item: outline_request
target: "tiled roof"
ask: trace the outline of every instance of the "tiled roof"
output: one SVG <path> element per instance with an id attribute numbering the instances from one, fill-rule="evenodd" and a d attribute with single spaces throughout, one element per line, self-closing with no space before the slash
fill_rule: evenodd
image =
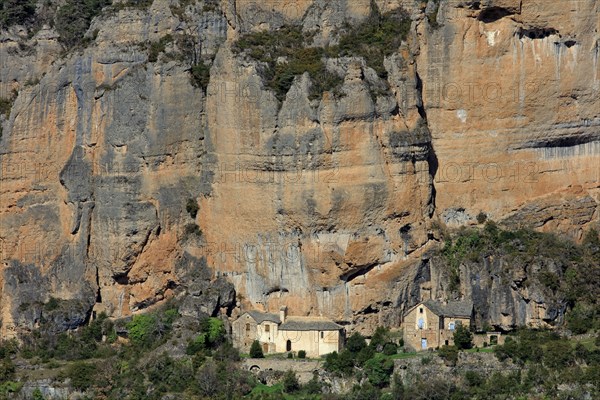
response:
<path id="1" fill-rule="evenodd" d="M 295 331 L 336 331 L 342 329 L 343 327 L 326 318 L 312 317 L 288 317 L 284 323 L 279 326 L 278 330 Z"/>
<path id="2" fill-rule="evenodd" d="M 247 311 L 247 313 L 259 324 L 265 321 L 269 321 L 274 322 L 278 324 L 282 323 L 281 322 L 278 315 L 277 314 L 267 313 L 260 312 L 255 310 Z"/>
<path id="3" fill-rule="evenodd" d="M 422 303 L 434 313 L 439 316 L 450 317 L 470 317 L 472 313 L 473 307 L 473 303 L 469 301 L 451 301 L 446 304 L 436 301 L 428 300 Z"/>

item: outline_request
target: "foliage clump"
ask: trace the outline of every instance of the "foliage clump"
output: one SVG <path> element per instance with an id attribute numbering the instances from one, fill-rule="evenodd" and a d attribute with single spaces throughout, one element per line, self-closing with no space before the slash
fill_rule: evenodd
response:
<path id="1" fill-rule="evenodd" d="M 374 69 L 380 78 L 387 79 L 387 72 L 384 66 L 384 58 L 394 53 L 408 34 L 411 22 L 407 13 L 402 8 L 382 15 L 374 1 L 371 6 L 371 14 L 366 20 L 355 26 L 347 22 L 339 32 L 339 43 L 334 46 L 322 47 L 310 46 L 314 34 L 303 32 L 301 26 L 285 26 L 276 31 L 256 32 L 242 36 L 234 45 L 234 52 L 243 53 L 262 64 L 261 70 L 263 79 L 267 87 L 275 92 L 277 98 L 283 100 L 290 88 L 295 77 L 306 73 L 310 75 L 313 83 L 310 93 L 310 99 L 319 99 L 324 92 L 330 92 L 335 96 L 341 96 L 339 89 L 343 82 L 342 78 L 325 67 L 326 58 L 347 57 L 362 57 L 368 66 Z"/>
<path id="2" fill-rule="evenodd" d="M 67 0 L 63 5 L 58 8 L 55 19 L 55 27 L 60 36 L 60 41 L 68 48 L 72 48 L 80 44 L 84 41 L 85 34 L 89 28 L 93 18 L 100 14 L 103 8 L 112 4 L 112 0 Z"/>
<path id="3" fill-rule="evenodd" d="M 262 348 L 259 343 L 258 340 L 254 340 L 251 346 L 250 351 L 250 357 L 253 358 L 264 358 L 264 356 Z"/>

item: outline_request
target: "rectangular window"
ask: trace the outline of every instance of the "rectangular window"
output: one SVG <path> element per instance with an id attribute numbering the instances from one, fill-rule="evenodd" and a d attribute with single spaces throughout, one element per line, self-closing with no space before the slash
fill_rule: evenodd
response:
<path id="1" fill-rule="evenodd" d="M 324 332 L 320 332 L 320 336 L 322 340 L 324 337 Z"/>
<path id="2" fill-rule="evenodd" d="M 250 331 L 250 325 L 248 322 L 246 325 L 246 331 Z"/>
<path id="3" fill-rule="evenodd" d="M 420 308 L 419 310 L 419 314 L 420 312 L 422 315 L 423 311 L 423 308 Z"/>
<path id="4" fill-rule="evenodd" d="M 270 332 L 270 325 L 266 325 L 265 328 L 265 332 Z"/>
<path id="5" fill-rule="evenodd" d="M 449 330 L 454 330 L 455 328 L 455 322 L 450 322 L 449 325 Z"/>

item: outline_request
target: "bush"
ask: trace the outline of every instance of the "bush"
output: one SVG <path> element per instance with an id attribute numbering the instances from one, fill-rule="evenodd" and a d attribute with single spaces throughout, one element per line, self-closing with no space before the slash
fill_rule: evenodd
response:
<path id="1" fill-rule="evenodd" d="M 469 349 L 473 347 L 473 336 L 468 327 L 466 327 L 461 324 L 457 324 L 457 326 L 453 336 L 455 345 L 458 350 Z"/>
<path id="2" fill-rule="evenodd" d="M 36 388 L 32 393 L 32 400 L 45 400 L 45 399 L 40 389 L 38 388 Z"/>
<path id="3" fill-rule="evenodd" d="M 288 353 L 287 354 L 287 358 L 289 359 L 293 359 L 293 354 L 294 353 L 290 352 Z"/>
<path id="4" fill-rule="evenodd" d="M 190 73 L 191 84 L 195 87 L 203 89 L 204 92 L 206 92 L 210 79 L 210 66 L 205 64 L 205 63 L 201 61 L 198 63 L 191 66 Z"/>
<path id="5" fill-rule="evenodd" d="M 299 350 L 298 353 L 298 358 L 303 359 L 307 358 L 306 357 L 306 351 L 302 350 Z"/>
<path id="6" fill-rule="evenodd" d="M 24 24 L 29 21 L 35 16 L 36 10 L 36 0 L 0 0 L 0 27 L 9 27 L 18 24 Z"/>
<path id="7" fill-rule="evenodd" d="M 369 67 L 375 70 L 380 78 L 387 79 L 387 73 L 384 66 L 384 58 L 392 54 L 397 51 L 402 41 L 405 40 L 410 29 L 411 21 L 409 15 L 402 8 L 383 14 L 381 14 L 375 2 L 371 2 L 371 14 L 366 20 L 359 25 L 354 27 L 348 24 L 344 27 L 345 34 L 340 37 L 339 44 L 336 48 L 330 50 L 335 56 L 352 56 L 363 57 Z"/>
<path id="8" fill-rule="evenodd" d="M 250 357 L 253 358 L 264 358 L 264 356 L 262 348 L 258 340 L 254 340 L 251 346 L 250 351 Z"/>
<path id="9" fill-rule="evenodd" d="M 282 382 L 283 384 L 283 389 L 285 393 L 295 393 L 299 391 L 300 389 L 300 385 L 296 375 L 294 371 L 290 370 L 288 370 L 284 375 Z"/>
<path id="10" fill-rule="evenodd" d="M 354 332 L 348 339 L 346 345 L 346 349 L 352 353 L 359 353 L 363 348 L 367 347 L 366 341 L 364 337 L 364 336 L 357 332 Z"/>
<path id="11" fill-rule="evenodd" d="M 198 225 L 196 224 L 186 224 L 184 228 L 184 233 L 186 236 L 193 235 L 199 237 L 203 236 L 202 235 L 202 231 Z"/>
<path id="12" fill-rule="evenodd" d="M 487 214 L 482 211 L 481 211 L 477 214 L 476 219 L 478 223 L 478 224 L 482 224 L 486 222 L 487 218 Z"/>
<path id="13" fill-rule="evenodd" d="M 16 372 L 15 366 L 11 359 L 7 357 L 8 358 L 1 359 L 0 362 L 0 382 L 9 381 L 13 379 L 15 375 L 15 370 Z"/>
<path id="14" fill-rule="evenodd" d="M 389 342 L 384 345 L 383 352 L 386 355 L 393 355 L 397 354 L 398 348 L 398 347 L 395 343 Z"/>
<path id="15" fill-rule="evenodd" d="M 311 99 L 319 99 L 324 91 L 335 91 L 343 82 L 342 78 L 328 71 L 323 60 L 325 53 L 324 48 L 310 47 L 305 46 L 311 36 L 303 34 L 301 26 L 285 26 L 274 32 L 260 32 L 247 34 L 241 37 L 234 46 L 234 50 L 238 52 L 245 52 L 250 57 L 262 63 L 261 74 L 267 87 L 273 91 L 279 100 L 283 100 L 291 87 L 295 77 L 303 74 L 308 73 L 312 79 L 312 86 L 309 95 Z M 286 61 L 279 62 L 282 58 Z"/>
<path id="16" fill-rule="evenodd" d="M 143 314 L 139 315 L 135 315 L 130 323 L 127 324 L 128 332 L 128 336 L 134 345 L 142 347 L 150 347 L 156 336 L 158 328 L 158 322 L 156 316 L 152 314 Z"/>
<path id="17" fill-rule="evenodd" d="M 93 385 L 96 368 L 94 365 L 79 361 L 72 364 L 67 368 L 66 375 L 70 380 L 72 386 L 76 389 L 81 391 L 85 390 L 89 388 Z"/>
<path id="18" fill-rule="evenodd" d="M 10 116 L 11 111 L 14 99 L 9 99 L 0 97 L 0 115 L 4 115 L 7 118 L 11 117 Z"/>
<path id="19" fill-rule="evenodd" d="M 393 371 L 394 365 L 393 361 L 385 357 L 380 354 L 378 354 L 369 360 L 364 364 L 364 370 L 366 374 L 369 381 L 373 386 L 381 388 L 389 385 L 390 381 L 390 377 Z"/>
<path id="20" fill-rule="evenodd" d="M 382 327 L 377 327 L 373 335 L 369 344 L 369 347 L 372 347 L 375 351 L 379 352 L 383 351 L 384 346 L 390 339 L 389 329 Z"/>
<path id="21" fill-rule="evenodd" d="M 86 32 L 88 30 L 93 18 L 99 14 L 103 7 L 110 5 L 113 2 L 110 0 L 67 0 L 65 4 L 60 7 L 57 12 L 56 17 L 55 27 L 60 36 L 60 40 L 67 48 L 71 48 L 82 43 Z"/>
<path id="22" fill-rule="evenodd" d="M 448 365 L 454 366 L 458 360 L 458 349 L 454 346 L 443 346 L 439 349 L 438 354 L 446 363 Z"/>
<path id="23" fill-rule="evenodd" d="M 149 51 L 148 56 L 148 61 L 153 63 L 157 61 L 160 54 L 164 52 L 167 44 L 173 41 L 173 37 L 169 34 L 167 34 L 159 39 L 158 41 L 152 42 L 149 44 L 148 51 Z M 189 200 L 193 199 L 187 199 L 189 204 Z"/>

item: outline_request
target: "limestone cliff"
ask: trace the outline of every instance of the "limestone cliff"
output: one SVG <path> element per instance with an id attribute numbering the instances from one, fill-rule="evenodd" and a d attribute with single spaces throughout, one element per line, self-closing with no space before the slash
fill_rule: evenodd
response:
<path id="1" fill-rule="evenodd" d="M 359 24 L 373 12 L 370 0 L 259 1 L 243 0 L 202 1 L 154 0 L 150 6 L 109 6 L 91 22 L 85 46 L 66 52 L 56 31 L 48 25 L 30 35 L 26 27 L 14 26 L 0 33 L 0 99 L 11 99 L 10 111 L 2 114 L 0 201 L 0 315 L 2 336 L 28 330 L 49 317 L 43 306 L 52 297 L 62 300 L 69 315 L 56 323 L 59 330 L 82 324 L 94 309 L 121 318 L 184 290 L 195 295 L 188 308 L 214 313 L 222 307 L 232 314 L 232 291 L 224 287 L 203 300 L 207 282 L 218 277 L 234 284 L 238 306 L 274 310 L 284 303 L 292 314 L 324 315 L 363 329 L 374 323 L 397 324 L 402 309 L 416 301 L 423 283 L 444 286 L 427 251 L 439 243 L 433 222 L 454 226 L 474 223 L 478 212 L 510 226 L 530 226 L 579 238 L 599 220 L 600 207 L 600 4 L 594 0 L 503 0 L 375 1 L 382 14 L 403 7 L 411 18 L 407 39 L 384 60 L 385 79 L 361 57 L 328 58 L 327 68 L 344 78 L 337 96 L 329 91 L 314 99 L 310 74 L 298 75 L 282 100 L 265 85 L 258 62 L 233 50 L 233 43 L 247 33 L 295 25 L 312 34 L 313 46 L 334 45 L 344 24 Z M 477 284 L 462 289 L 487 305 L 481 316 L 506 327 L 539 319 L 513 289 Z M 193 51 L 211 67 L 207 88 L 191 84 L 188 57 Z M 202 289 L 195 289 L 190 273 L 196 268 L 203 278 Z M 194 49 L 183 48 L 176 39 L 183 35 L 191 36 Z M 503 299 L 507 310 L 490 309 L 491 298 Z M 197 214 L 185 209 L 190 198 L 198 204 Z M 147 48 L 149 43 L 163 43 L 158 55 Z M 547 308 L 546 299 L 541 293 L 535 301 Z"/>

